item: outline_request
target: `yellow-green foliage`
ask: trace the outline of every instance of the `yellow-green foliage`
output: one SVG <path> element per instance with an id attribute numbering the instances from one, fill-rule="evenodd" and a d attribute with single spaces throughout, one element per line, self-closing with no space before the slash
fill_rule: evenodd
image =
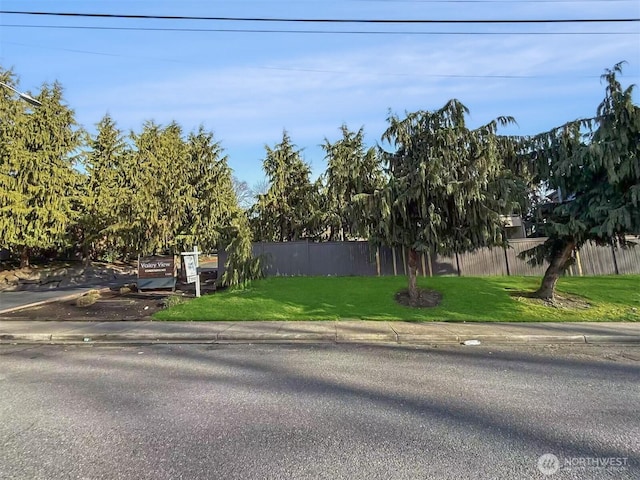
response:
<path id="1" fill-rule="evenodd" d="M 86 294 L 77 298 L 76 301 L 76 306 L 81 307 L 86 307 L 95 304 L 99 300 L 101 295 L 98 290 L 91 290 Z"/>
<path id="2" fill-rule="evenodd" d="M 0 234 L 3 246 L 22 253 L 25 264 L 31 248 L 49 248 L 65 245 L 67 230 L 76 217 L 74 206 L 81 175 L 74 169 L 74 154 L 80 145 L 81 137 L 75 121 L 73 110 L 67 107 L 62 96 L 62 86 L 56 83 L 50 86 L 45 84 L 36 96 L 41 106 L 32 109 L 26 102 L 16 101 L 7 94 L 7 89 L 3 89 L 0 101 Z M 10 85 L 16 85 L 13 72 L 0 69 L 0 81 Z"/>
<path id="3" fill-rule="evenodd" d="M 222 284 L 229 286 L 245 285 L 252 280 L 261 278 L 263 274 L 261 257 L 254 258 L 252 254 L 251 237 L 251 232 L 246 217 L 242 215 L 232 219 L 228 234 L 232 239 L 226 249 L 228 256 L 225 266 L 225 271 L 222 277 Z"/>
<path id="4" fill-rule="evenodd" d="M 168 308 L 183 304 L 188 302 L 188 299 L 185 297 L 177 295 L 170 295 L 164 300 L 164 304 L 165 308 Z"/>

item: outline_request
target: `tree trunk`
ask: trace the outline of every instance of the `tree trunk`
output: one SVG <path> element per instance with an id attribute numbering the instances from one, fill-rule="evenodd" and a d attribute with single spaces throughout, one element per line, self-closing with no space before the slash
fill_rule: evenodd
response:
<path id="1" fill-rule="evenodd" d="M 412 303 L 418 300 L 417 276 L 418 262 L 419 257 L 418 252 L 414 249 L 409 249 L 408 268 L 408 288 L 409 296 Z"/>
<path id="2" fill-rule="evenodd" d="M 335 227 L 332 225 L 330 225 L 330 230 L 329 237 L 328 241 L 331 242 L 335 241 Z"/>
<path id="3" fill-rule="evenodd" d="M 92 244 L 86 243 L 88 242 L 83 242 L 82 245 L 82 258 L 83 264 L 86 268 L 90 265 L 91 261 L 91 252 L 93 251 Z"/>
<path id="4" fill-rule="evenodd" d="M 20 263 L 20 267 L 22 268 L 24 267 L 28 267 L 30 264 L 30 254 L 29 247 L 24 246 L 21 251 Z"/>
<path id="5" fill-rule="evenodd" d="M 557 281 L 564 271 L 573 251 L 575 247 L 575 241 L 568 241 L 552 260 L 544 275 L 540 288 L 534 293 L 537 297 L 547 301 L 553 301 L 555 296 L 555 288 Z"/>
<path id="6" fill-rule="evenodd" d="M 83 254 L 83 257 L 82 262 L 84 267 L 88 267 L 90 266 L 92 261 L 92 257 L 91 254 Z"/>

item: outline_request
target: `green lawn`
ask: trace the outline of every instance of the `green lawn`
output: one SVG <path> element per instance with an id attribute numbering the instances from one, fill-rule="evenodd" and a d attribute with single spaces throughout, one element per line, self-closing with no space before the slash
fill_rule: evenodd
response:
<path id="1" fill-rule="evenodd" d="M 511 293 L 522 291 L 535 291 L 541 279 L 536 277 L 446 277 L 418 278 L 419 287 L 434 289 L 442 293 L 443 301 L 439 306 L 431 309 L 415 309 L 398 305 L 393 298 L 397 291 L 406 287 L 406 277 L 275 277 L 253 282 L 248 288 L 218 292 L 159 312 L 153 318 L 160 320 L 201 320 L 205 321 L 228 320 L 325 320 L 348 319 L 432 321 L 640 321 L 640 275 L 624 276 L 572 277 L 561 278 L 558 284 L 558 293 L 578 296 L 589 304 L 588 308 L 560 308 L 543 305 Z"/>

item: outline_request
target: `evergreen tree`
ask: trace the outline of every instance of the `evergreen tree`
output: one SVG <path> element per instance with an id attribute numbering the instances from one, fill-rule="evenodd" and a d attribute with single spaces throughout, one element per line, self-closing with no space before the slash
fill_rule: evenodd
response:
<path id="1" fill-rule="evenodd" d="M 125 141 L 123 133 L 116 127 L 116 123 L 108 114 L 97 125 L 97 133 L 95 137 L 90 138 L 87 152 L 85 156 L 85 168 L 87 176 L 83 206 L 83 215 L 81 224 L 83 229 L 83 246 L 86 256 L 93 258 L 107 254 L 126 253 L 130 227 L 129 202 L 133 193 L 132 184 L 132 153 Z"/>
<path id="2" fill-rule="evenodd" d="M 370 194 L 382 187 L 384 180 L 378 156 L 374 148 L 364 149 L 364 133 L 362 128 L 357 132 L 350 131 L 344 124 L 340 129 L 342 133 L 342 138 L 332 144 L 326 138 L 323 147 L 326 153 L 327 165 L 327 170 L 324 177 L 326 183 L 324 212 L 329 232 L 329 240 L 344 240 L 368 236 L 368 230 L 361 211 L 354 205 L 353 198 L 356 194 L 366 193 Z"/>
<path id="3" fill-rule="evenodd" d="M 231 217 L 241 214 L 233 189 L 233 182 L 231 172 L 221 146 L 218 142 L 214 141 L 213 133 L 205 131 L 201 126 L 198 131 L 190 134 L 187 141 L 188 159 L 187 167 L 182 173 L 184 180 L 191 186 L 191 194 L 187 204 L 187 214 L 181 230 L 181 245 L 185 248 L 194 245 L 198 245 L 204 249 L 220 249 L 224 230 L 229 223 Z"/>
<path id="4" fill-rule="evenodd" d="M 547 238 L 544 244 L 523 253 L 523 257 L 530 257 L 535 264 L 547 259 L 549 264 L 537 294 L 540 298 L 553 301 L 557 280 L 574 260 L 573 254 L 587 242 L 611 246 L 615 248 L 629 246 L 625 234 L 640 234 L 640 108 L 632 102 L 633 85 L 623 89 L 616 76 L 621 72 L 622 64 L 618 64 L 602 76 L 606 84 L 605 96 L 594 118 L 574 121 L 530 139 L 526 149 L 534 155 L 538 180 L 559 193 L 561 200 L 540 213 L 538 226 Z"/>
<path id="5" fill-rule="evenodd" d="M 69 229 L 77 219 L 78 213 L 73 207 L 77 202 L 79 175 L 74 168 L 75 156 L 80 145 L 81 133 L 76 123 L 73 112 L 63 101 L 61 86 L 57 82 L 52 86 L 44 84 L 36 99 L 42 104 L 35 108 L 7 94 L 3 87 L 0 102 L 3 117 L 0 128 L 0 237 L 6 247 L 20 252 L 22 265 L 28 265 L 32 249 L 47 249 L 61 247 L 67 243 Z M 2 72 L 0 78 L 3 82 L 11 84 L 13 77 L 12 72 Z"/>
<path id="6" fill-rule="evenodd" d="M 419 252 L 428 251 L 446 255 L 474 250 L 481 247 L 503 245 L 505 241 L 503 233 L 504 225 L 501 215 L 513 207 L 508 197 L 512 191 L 505 180 L 503 155 L 506 141 L 496 135 L 497 127 L 514 121 L 508 117 L 501 117 L 475 130 L 467 128 L 465 118 L 469 110 L 457 100 L 451 100 L 440 110 L 409 113 L 404 120 L 392 115 L 389 119 L 390 126 L 382 137 L 395 147 L 397 151 L 384 155 L 390 177 L 383 188 L 370 195 L 361 194 L 356 197 L 365 207 L 375 228 L 372 237 L 374 242 L 408 249 L 408 289 L 412 302 L 418 298 L 416 279 Z"/>
<path id="7" fill-rule="evenodd" d="M 319 196 L 317 183 L 311 183 L 310 178 L 311 171 L 308 165 L 301 159 L 300 155 L 285 130 L 282 141 L 273 148 L 266 146 L 267 155 L 262 165 L 270 183 L 270 187 L 266 194 L 258 196 L 257 203 L 251 211 L 251 217 L 253 225 L 254 238 L 263 241 L 294 241 L 303 238 L 313 238 L 317 236 L 320 228 Z"/>
<path id="8" fill-rule="evenodd" d="M 229 223 L 225 226 L 224 237 L 226 241 L 227 262 L 225 264 L 225 271 L 221 279 L 223 284 L 228 286 L 241 285 L 246 285 L 249 281 L 263 277 L 262 260 L 260 257 L 253 257 L 251 232 L 248 219 L 244 212 L 238 212 L 229 218 Z"/>
<path id="9" fill-rule="evenodd" d="M 181 127 L 174 122 L 164 128 L 152 122 L 146 122 L 140 134 L 131 134 L 135 147 L 135 173 L 131 200 L 132 226 L 132 243 L 137 251 L 144 254 L 153 254 L 168 253 L 176 250 L 178 241 L 177 236 L 185 222 L 190 201 L 195 187 L 189 183 L 189 176 L 184 173 L 189 167 L 189 154 L 187 146 L 182 137 Z"/>
<path id="10" fill-rule="evenodd" d="M 238 203 L 238 199 L 234 190 L 234 180 L 220 144 L 213 139 L 213 134 L 200 127 L 198 131 L 189 135 L 187 142 L 189 157 L 187 169 L 183 172 L 185 180 L 192 186 L 192 196 L 188 201 L 187 216 L 181 232 L 187 233 L 179 237 L 183 248 L 193 245 L 198 245 L 205 250 L 226 250 L 227 258 L 222 283 L 229 286 L 243 284 L 262 275 L 260 260 L 252 257 L 251 233 L 246 215 Z"/>

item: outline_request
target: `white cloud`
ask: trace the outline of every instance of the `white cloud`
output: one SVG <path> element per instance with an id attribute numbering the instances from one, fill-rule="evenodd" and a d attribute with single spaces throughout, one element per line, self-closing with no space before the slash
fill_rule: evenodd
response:
<path id="1" fill-rule="evenodd" d="M 103 86 L 99 98 L 86 96 L 74 99 L 86 116 L 88 111 L 95 115 L 88 124 L 96 122 L 107 108 L 122 127 L 138 129 L 146 118 L 165 123 L 175 119 L 188 131 L 201 124 L 212 130 L 228 149 L 232 160 L 234 149 L 254 147 L 258 158 L 264 144 L 272 145 L 281 139 L 282 129 L 286 128 L 311 161 L 321 164 L 322 154 L 318 147 L 325 136 L 332 137 L 344 121 L 353 129 L 364 125 L 371 144 L 377 140 L 384 129 L 388 109 L 401 114 L 406 110 L 438 108 L 450 98 L 458 98 L 471 108 L 473 124 L 484 123 L 498 115 L 514 115 L 521 125 L 522 133 L 534 133 L 577 117 L 593 114 L 604 90 L 597 77 L 605 68 L 626 57 L 631 61 L 638 48 L 632 37 L 621 37 L 585 46 L 583 37 L 492 36 L 488 37 L 459 37 L 431 40 L 396 39 L 372 47 L 323 52 L 277 60 L 267 56 L 250 63 L 167 72 L 152 80 L 125 82 Z M 473 78 L 499 75 L 540 77 L 527 79 Z M 627 68 L 633 72 L 639 69 L 636 61 Z"/>

